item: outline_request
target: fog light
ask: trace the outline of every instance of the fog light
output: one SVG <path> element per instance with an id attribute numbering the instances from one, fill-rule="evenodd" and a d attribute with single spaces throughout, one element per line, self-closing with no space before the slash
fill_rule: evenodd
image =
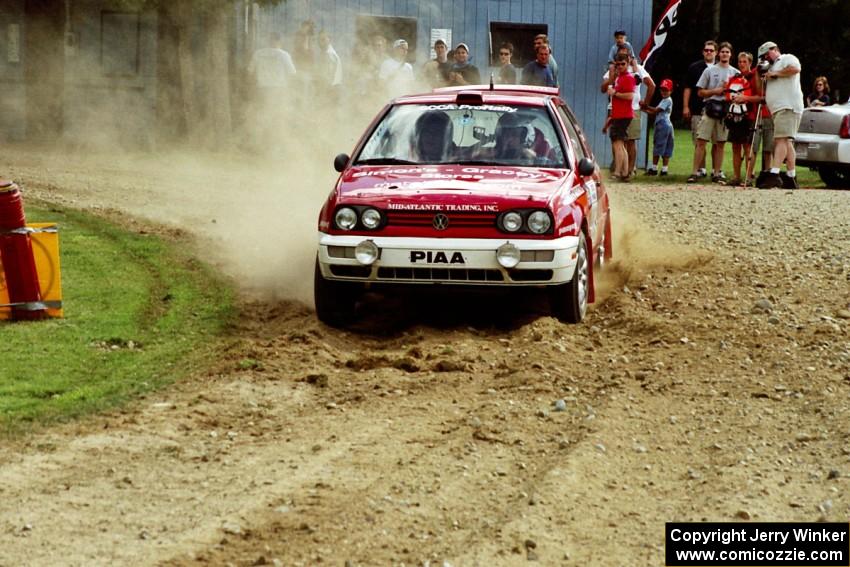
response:
<path id="1" fill-rule="evenodd" d="M 521 254 L 520 250 L 513 244 L 508 242 L 499 247 L 496 252 L 497 261 L 502 267 L 510 269 L 516 266 L 520 262 Z"/>
<path id="2" fill-rule="evenodd" d="M 355 257 L 357 261 L 363 265 L 370 265 L 374 263 L 379 256 L 379 249 L 372 240 L 364 240 L 357 245 L 355 249 Z"/>

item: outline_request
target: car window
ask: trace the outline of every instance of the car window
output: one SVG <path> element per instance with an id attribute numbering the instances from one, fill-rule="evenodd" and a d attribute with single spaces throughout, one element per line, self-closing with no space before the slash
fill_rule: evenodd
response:
<path id="1" fill-rule="evenodd" d="M 467 163 L 516 166 L 566 168 L 565 157 L 552 120 L 546 108 L 514 105 L 459 105 L 455 104 L 421 105 L 401 104 L 392 108 L 375 128 L 354 163 L 359 164 L 401 163 L 422 164 Z"/>
<path id="2" fill-rule="evenodd" d="M 580 160 L 586 156 L 577 130 L 570 117 L 567 113 L 563 106 L 558 105 L 557 107 L 561 119 L 564 124 L 567 135 L 570 138 L 573 148 L 577 155 L 577 159 Z"/>

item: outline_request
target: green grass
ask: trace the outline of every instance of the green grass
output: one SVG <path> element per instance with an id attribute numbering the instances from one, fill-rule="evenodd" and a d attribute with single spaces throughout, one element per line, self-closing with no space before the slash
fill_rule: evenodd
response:
<path id="1" fill-rule="evenodd" d="M 216 339 L 233 314 L 233 296 L 228 286 L 174 243 L 168 243 L 156 236 L 129 232 L 103 220 L 74 211 L 36 206 L 27 202 L 27 219 L 34 221 L 59 223 L 64 318 L 30 322 L 0 322 L 0 430 L 6 434 L 23 431 L 39 424 L 63 421 L 114 406 L 143 393 L 173 382 L 209 363 Z"/>
<path id="2" fill-rule="evenodd" d="M 640 168 L 634 182 L 681 184 L 686 183 L 686 179 L 692 173 L 694 149 L 690 130 L 675 129 L 675 146 L 669 167 L 670 175 L 665 177 L 651 176 L 645 176 Z M 825 187 L 817 172 L 813 171 L 806 167 L 797 167 L 798 182 L 801 187 L 812 187 L 821 188 Z M 725 152 L 723 164 L 723 171 L 728 179 L 732 179 L 733 175 L 732 160 L 732 144 L 727 142 L 725 146 Z M 652 160 L 652 132 L 649 136 L 649 152 L 646 156 L 649 164 Z M 761 156 L 758 155 L 754 171 L 757 175 L 761 168 Z M 707 162 L 707 169 L 711 172 L 710 144 L 707 148 L 708 157 Z M 742 163 L 742 175 L 744 175 L 744 167 Z M 659 159 L 659 170 L 662 164 Z"/>

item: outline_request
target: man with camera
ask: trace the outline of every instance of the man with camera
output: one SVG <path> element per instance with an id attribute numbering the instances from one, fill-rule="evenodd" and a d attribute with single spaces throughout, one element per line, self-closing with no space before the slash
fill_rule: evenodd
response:
<path id="1" fill-rule="evenodd" d="M 712 146 L 712 182 L 725 184 L 726 180 L 722 170 L 724 147 L 728 134 L 725 122 L 728 106 L 725 99 L 726 85 L 729 79 L 740 72 L 730 64 L 732 53 L 732 44 L 723 41 L 719 46 L 717 63 L 706 68 L 697 82 L 698 96 L 704 99 L 705 104 L 697 133 L 697 144 L 694 156 L 692 175 L 687 179 L 687 183 L 694 183 L 698 180 L 700 164 L 705 156 L 707 142 L 712 139 L 716 141 Z"/>
<path id="2" fill-rule="evenodd" d="M 793 141 L 797 133 L 804 107 L 803 94 L 800 83 L 801 65 L 798 58 L 791 54 L 781 54 L 777 44 L 769 40 L 758 48 L 759 70 L 763 75 L 766 82 L 765 101 L 773 117 L 774 129 L 774 148 L 771 169 L 758 188 L 783 188 L 783 181 L 779 174 L 782 163 L 786 162 L 787 188 L 797 188 L 795 165 L 796 156 Z"/>

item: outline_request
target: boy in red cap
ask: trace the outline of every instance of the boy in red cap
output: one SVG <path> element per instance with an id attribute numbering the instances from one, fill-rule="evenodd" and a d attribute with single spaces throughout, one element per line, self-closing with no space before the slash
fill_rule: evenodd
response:
<path id="1" fill-rule="evenodd" d="M 653 139 L 653 164 L 647 168 L 646 175 L 658 175 L 657 166 L 660 158 L 664 159 L 660 175 L 664 176 L 668 175 L 669 160 L 672 156 L 674 147 L 673 127 L 671 117 L 673 106 L 671 95 L 673 88 L 673 82 L 668 78 L 661 81 L 660 86 L 661 100 L 656 107 L 645 106 L 643 110 L 648 113 L 655 116 Z"/>

